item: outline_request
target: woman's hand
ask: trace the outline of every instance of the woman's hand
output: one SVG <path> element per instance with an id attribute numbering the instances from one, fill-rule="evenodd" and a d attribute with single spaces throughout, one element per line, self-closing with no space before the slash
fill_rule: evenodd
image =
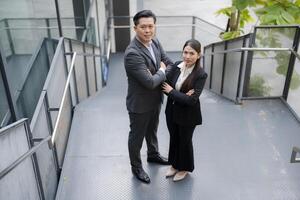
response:
<path id="1" fill-rule="evenodd" d="M 168 94 L 169 93 L 174 89 L 167 83 L 165 81 L 162 85 L 162 91 Z"/>
<path id="2" fill-rule="evenodd" d="M 166 65 L 162 62 L 160 62 L 160 68 L 163 68 L 161 69 L 166 70 Z"/>
<path id="3" fill-rule="evenodd" d="M 190 96 L 194 93 L 194 89 L 189 90 L 186 94 L 186 95 Z"/>

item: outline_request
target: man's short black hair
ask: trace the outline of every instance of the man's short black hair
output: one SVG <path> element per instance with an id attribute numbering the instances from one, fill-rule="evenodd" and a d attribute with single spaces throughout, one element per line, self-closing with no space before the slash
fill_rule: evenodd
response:
<path id="1" fill-rule="evenodd" d="M 133 21 L 135 26 L 138 25 L 139 21 L 139 19 L 144 17 L 145 18 L 152 18 L 154 19 L 154 23 L 156 23 L 156 17 L 154 13 L 150 10 L 143 10 L 141 11 L 140 11 L 137 13 L 136 14 L 133 18 Z"/>

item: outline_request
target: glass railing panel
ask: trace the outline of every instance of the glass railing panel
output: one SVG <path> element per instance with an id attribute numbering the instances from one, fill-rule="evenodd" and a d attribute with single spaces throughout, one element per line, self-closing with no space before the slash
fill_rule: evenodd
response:
<path id="1" fill-rule="evenodd" d="M 97 45 L 96 40 L 96 34 L 95 23 L 95 19 L 91 17 L 89 21 L 88 28 L 87 27 L 87 32 L 86 41 L 90 44 L 92 44 Z"/>
<path id="2" fill-rule="evenodd" d="M 1 72 L 0 73 L 0 128 L 8 124 L 10 120 L 11 113 L 10 112 L 9 106 L 6 93 L 4 86 L 4 85 Z M 1 53 L 0 55 L 1 57 Z"/>
<path id="3" fill-rule="evenodd" d="M 31 119 L 33 115 L 35 109 L 46 79 L 50 66 L 49 67 L 49 62 L 47 54 L 46 45 L 42 45 L 42 46 L 36 58 L 32 64 L 32 67 L 28 70 L 31 70 L 29 72 L 25 74 L 25 79 L 26 78 L 19 95 L 17 95 L 17 99 L 16 103 L 19 117 L 24 117 Z"/>
<path id="4" fill-rule="evenodd" d="M 210 80 L 211 68 L 211 64 L 212 54 L 211 56 L 213 46 L 211 45 L 206 47 L 205 46 L 204 52 L 203 63 L 205 64 L 203 64 L 205 72 L 208 74 L 205 85 L 205 88 L 208 89 L 210 88 Z"/>
<path id="5" fill-rule="evenodd" d="M 157 24 L 156 34 L 163 47 L 165 51 L 178 51 L 182 50 L 185 41 L 192 38 L 192 27 L 191 29 L 192 21 L 192 17 L 161 17 L 160 15 L 157 19 L 156 25 Z"/>
<path id="6" fill-rule="evenodd" d="M 95 57 L 93 56 L 86 56 L 86 65 L 88 81 L 89 90 L 89 94 L 92 95 L 96 93 L 96 71 L 95 66 L 96 68 L 94 61 Z M 94 54 L 93 49 L 93 47 L 88 45 L 85 45 L 85 50 L 87 54 Z"/>
<path id="7" fill-rule="evenodd" d="M 16 54 L 32 54 L 42 38 L 47 37 L 47 29 L 45 28 L 45 24 L 43 20 L 27 19 L 20 19 L 16 20 L 10 19 L 9 18 L 8 23 L 11 35 L 14 52 Z"/>
<path id="8" fill-rule="evenodd" d="M 257 51 L 253 53 L 253 58 L 252 62 L 250 79 L 248 91 L 248 96 L 253 97 L 261 97 L 278 96 L 282 96 L 286 75 L 291 54 L 289 51 Z M 296 28 L 257 28 L 254 47 L 282 48 L 291 48 L 293 44 Z"/>
<path id="9" fill-rule="evenodd" d="M 79 40 L 81 40 L 84 29 L 84 22 L 83 18 L 61 18 L 61 22 L 63 35 L 65 37 L 74 39 Z M 58 25 L 57 19 L 55 18 L 53 18 L 49 20 L 50 27 L 51 27 L 50 31 L 51 35 L 51 38 L 59 38 Z"/>
<path id="10" fill-rule="evenodd" d="M 84 56 L 77 55 L 75 62 L 75 70 L 74 68 L 75 73 L 77 89 L 78 98 L 79 102 L 80 102 L 88 97 L 88 87 L 87 83 L 85 65 Z M 74 41 L 72 41 L 72 46 L 73 52 L 81 53 L 85 53 L 83 51 L 83 46 L 81 43 Z"/>
<path id="11" fill-rule="evenodd" d="M 68 90 L 64 100 L 62 104 L 62 107 L 60 119 L 58 122 L 57 130 L 56 135 L 55 144 L 57 152 L 58 159 L 58 163 L 60 167 L 62 167 L 64 159 L 65 153 L 69 135 L 70 130 L 72 121 L 72 102 L 71 97 L 70 90 Z"/>
<path id="12" fill-rule="evenodd" d="M 298 116 L 299 118 L 300 116 L 300 78 L 300 60 L 296 58 L 296 59 L 293 72 L 292 77 L 290 84 L 287 100 L 288 103 Z M 300 49 L 298 46 L 298 53 L 300 56 Z"/>
<path id="13" fill-rule="evenodd" d="M 107 38 L 106 32 L 108 27 L 106 26 L 107 22 L 106 23 L 107 18 L 106 14 L 108 11 L 106 9 L 105 1 L 99 1 L 97 2 L 98 10 L 98 22 L 100 34 L 100 47 L 103 52 L 104 52 L 105 43 L 104 39 L 105 37 Z"/>
<path id="14" fill-rule="evenodd" d="M 92 4 L 90 5 L 89 16 L 87 17 L 88 21 L 87 28 L 87 36 L 86 40 L 87 42 L 96 46 L 99 46 L 100 42 L 98 30 L 99 30 L 98 27 L 97 12 L 96 1 L 92 1 Z"/>
<path id="15" fill-rule="evenodd" d="M 98 56 L 96 57 L 95 58 L 95 63 L 96 75 L 97 87 L 98 91 L 104 86 L 102 82 L 103 82 L 103 75 L 104 77 L 103 73 L 104 69 L 103 69 L 104 67 L 101 61 L 102 59 L 102 58 Z M 95 48 L 94 52 L 96 55 L 100 55 L 100 50 L 99 48 Z"/>
<path id="16" fill-rule="evenodd" d="M 0 199 L 24 199 L 25 197 L 29 199 L 40 199 L 36 181 L 33 167 L 31 158 L 29 157 L 28 157 L 12 171 L 3 178 L 1 179 L 0 184 Z M 1 149 L 2 151 L 2 147 L 1 145 Z"/>
<path id="17" fill-rule="evenodd" d="M 41 177 L 42 186 L 45 194 L 46 199 L 55 199 L 55 195 L 58 182 L 58 180 L 54 158 L 54 154 L 52 150 L 45 144 L 39 148 L 36 152 L 36 156 Z M 32 120 L 31 127 L 33 138 L 45 138 L 51 134 L 50 125 L 47 118 L 47 106 L 45 102 L 45 91 L 40 97 L 38 106 L 35 111 L 35 115 Z"/>
<path id="18" fill-rule="evenodd" d="M 221 41 L 221 39 L 219 36 L 222 31 L 224 31 L 224 30 L 206 22 L 198 18 L 195 18 L 195 39 L 199 40 L 203 47 L 204 46 L 205 46 L 215 42 Z"/>
<path id="19" fill-rule="evenodd" d="M 282 96 L 285 80 L 286 72 L 288 65 L 288 61 L 290 56 L 290 52 L 283 52 L 288 57 L 282 58 L 278 58 L 282 60 L 282 65 L 278 67 L 278 59 L 277 57 L 278 53 L 273 51 L 266 52 L 254 52 L 252 62 L 251 72 L 248 91 L 248 97 L 263 97 L 278 96 Z"/>
<path id="20" fill-rule="evenodd" d="M 49 107 L 52 108 L 59 108 L 61 100 L 63 94 L 64 86 L 66 82 L 67 76 L 67 68 L 64 54 L 64 50 L 62 47 L 62 43 L 59 43 L 55 55 L 51 64 L 51 67 L 45 83 L 43 91 L 44 90 L 46 90 L 48 95 L 47 94 L 49 101 Z M 52 124 L 53 128 L 56 121 L 57 116 L 57 112 L 51 112 L 51 113 Z"/>
<path id="21" fill-rule="evenodd" d="M 1 50 L 2 53 L 5 58 L 13 54 L 13 50 L 11 49 L 10 42 L 11 41 L 9 37 L 10 31 L 6 29 L 7 22 L 8 21 L 4 19 L 0 21 L 0 45 L 2 49 Z"/>
<path id="22" fill-rule="evenodd" d="M 7 199 L 9 196 L 9 199 L 24 199 L 24 197 L 31 199 L 39 199 L 39 196 L 35 176 L 35 174 L 32 161 L 30 157 L 28 157 L 12 171 L 2 178 L 0 182 L 0 199 Z M 2 132 L 0 129 L 0 145 L 1 149 L 0 154 L 0 171 L 4 170 L 7 167 L 29 150 L 30 147 L 28 141 L 26 129 L 23 123 Z M 29 183 L 31 184 L 24 184 Z"/>
<path id="23" fill-rule="evenodd" d="M 224 54 L 222 53 L 214 54 L 213 59 L 213 65 L 211 73 L 212 73 L 211 87 L 212 91 L 216 92 L 216 93 L 220 94 L 221 90 L 222 78 L 223 68 Z M 219 52 L 224 51 L 224 43 L 219 43 L 214 45 L 214 52 Z"/>
<path id="24" fill-rule="evenodd" d="M 228 98 L 234 100 L 236 100 L 238 89 L 238 84 L 240 73 L 241 66 L 242 52 L 232 52 L 226 54 L 226 58 L 224 75 L 223 90 L 223 95 Z M 227 49 L 237 49 L 243 47 L 243 38 L 238 39 L 227 42 Z"/>

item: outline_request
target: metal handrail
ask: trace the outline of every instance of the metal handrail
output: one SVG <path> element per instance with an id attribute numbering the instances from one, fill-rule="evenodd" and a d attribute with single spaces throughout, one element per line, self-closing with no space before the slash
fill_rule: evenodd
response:
<path id="1" fill-rule="evenodd" d="M 204 30 L 209 33 L 213 34 L 217 36 L 219 36 L 219 35 L 211 31 L 207 31 L 209 30 L 203 28 L 202 26 L 195 24 L 157 24 L 156 27 L 194 27 Z M 115 28 L 113 29 L 120 28 L 131 28 L 131 26 L 129 25 L 111 25 L 110 28 Z"/>
<path id="2" fill-rule="evenodd" d="M 205 56 L 217 54 L 221 54 L 234 52 L 251 51 L 289 51 L 295 55 L 297 59 L 299 59 L 300 61 L 300 55 L 291 48 L 253 48 L 241 47 L 243 48 L 238 48 L 221 51 L 218 51 L 210 53 L 204 53 L 203 56 Z"/>
<path id="3" fill-rule="evenodd" d="M 218 26 L 207 21 L 196 16 L 189 15 L 185 15 L 171 16 L 165 16 L 157 15 L 156 17 L 157 19 L 162 18 L 172 18 L 176 17 L 185 18 L 194 18 L 199 20 L 216 28 L 220 30 L 221 31 L 225 31 L 224 29 Z M 112 17 L 108 17 L 111 18 L 133 18 L 133 16 L 110 16 Z"/>
<path id="4" fill-rule="evenodd" d="M 59 28 L 55 26 L 51 27 L 50 26 L 48 27 L 38 27 L 34 26 L 36 27 L 26 26 L 21 26 L 17 27 L 11 27 L 7 28 L 7 27 L 0 29 L 1 30 L 32 30 L 47 29 L 57 29 Z M 63 29 L 86 29 L 82 26 L 62 26 Z"/>

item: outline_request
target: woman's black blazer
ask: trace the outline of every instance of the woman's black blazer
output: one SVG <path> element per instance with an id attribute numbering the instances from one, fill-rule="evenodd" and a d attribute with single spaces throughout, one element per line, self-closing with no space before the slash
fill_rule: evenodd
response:
<path id="1" fill-rule="evenodd" d="M 180 74 L 180 69 L 177 65 L 182 61 L 174 63 L 176 64 L 169 66 L 166 72 L 166 75 L 168 84 L 174 88 L 168 95 L 167 103 L 165 113 L 168 121 L 172 120 L 173 122 L 183 126 L 191 126 L 198 125 L 202 124 L 202 118 L 199 97 L 204 87 L 207 76 L 203 68 L 200 67 L 198 70 L 193 70 L 192 74 L 193 73 L 197 73 L 193 81 L 193 88 L 189 88 L 196 91 L 190 96 L 189 96 L 182 92 L 175 90 L 175 85 Z"/>

